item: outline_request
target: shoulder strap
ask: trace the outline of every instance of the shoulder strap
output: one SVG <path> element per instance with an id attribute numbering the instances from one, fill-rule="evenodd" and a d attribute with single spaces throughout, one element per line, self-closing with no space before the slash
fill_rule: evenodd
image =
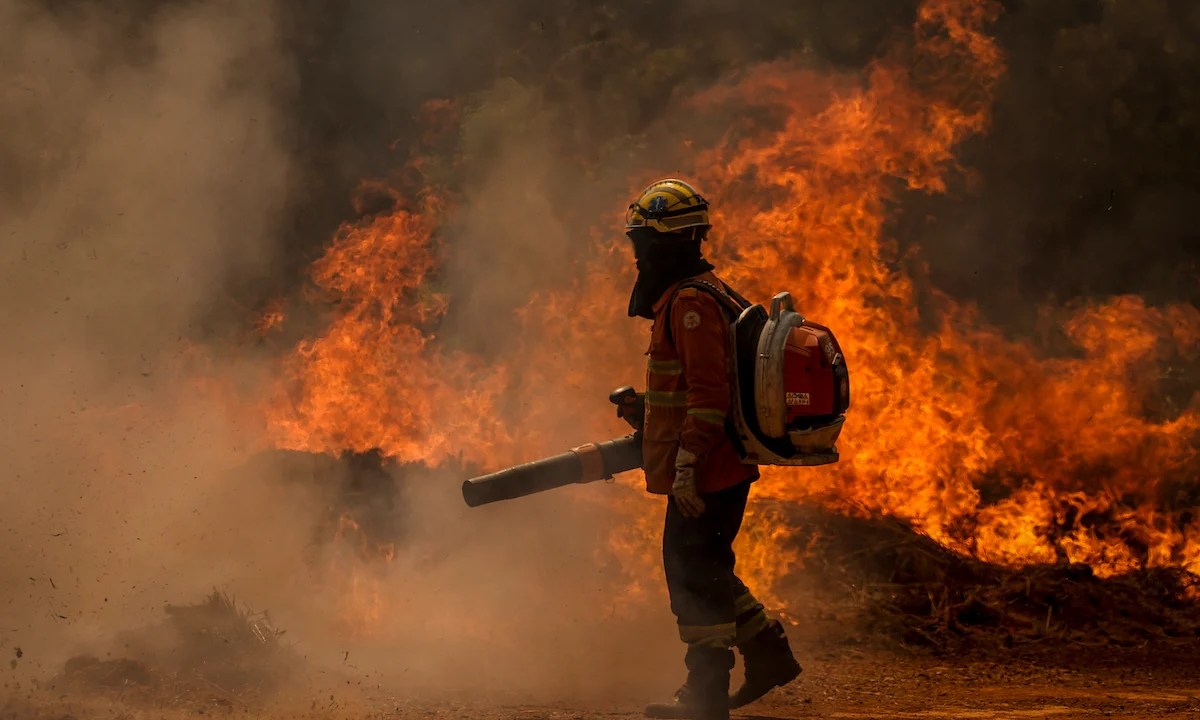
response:
<path id="1" fill-rule="evenodd" d="M 722 281 L 722 286 L 726 294 L 734 300 L 739 305 L 738 316 L 744 310 L 753 304 L 748 300 Z"/>
<path id="2" fill-rule="evenodd" d="M 752 304 L 722 281 L 720 288 L 708 281 L 691 279 L 679 284 L 672 293 L 665 313 L 666 321 L 665 333 L 669 342 L 674 346 L 671 327 L 671 314 L 673 310 L 673 304 L 679 292 L 686 288 L 693 288 L 698 289 L 715 298 L 727 313 L 730 322 L 735 321 L 740 315 L 743 310 Z"/>

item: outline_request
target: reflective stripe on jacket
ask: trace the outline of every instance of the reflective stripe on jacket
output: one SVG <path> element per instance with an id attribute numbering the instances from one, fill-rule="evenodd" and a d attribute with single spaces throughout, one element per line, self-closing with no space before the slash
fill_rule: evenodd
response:
<path id="1" fill-rule="evenodd" d="M 677 290 L 678 284 L 668 289 L 655 305 L 647 372 L 646 412 L 643 430 L 643 457 L 648 493 L 669 494 L 675 475 L 674 463 L 680 446 L 697 456 L 697 488 L 702 493 L 716 492 L 758 476 L 757 466 L 743 464 L 727 434 L 725 425 L 732 397 L 729 374 L 729 322 L 718 300 L 706 292 L 695 288 Z M 709 271 L 694 278 L 722 288 L 721 281 Z"/>

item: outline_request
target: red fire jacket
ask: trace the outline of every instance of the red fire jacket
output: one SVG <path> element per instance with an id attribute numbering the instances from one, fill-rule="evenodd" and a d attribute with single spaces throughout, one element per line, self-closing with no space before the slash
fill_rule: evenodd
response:
<path id="1" fill-rule="evenodd" d="M 682 447 L 697 456 L 697 490 L 702 493 L 716 492 L 758 476 L 757 466 L 742 463 L 724 427 L 731 403 L 729 322 L 718 301 L 706 292 L 693 288 L 678 290 L 676 285 L 668 289 L 653 307 L 654 319 L 648 356 L 646 407 L 643 429 L 643 455 L 647 492 L 668 495 L 675 476 L 674 465 L 678 448 Z M 723 288 L 721 281 L 709 271 L 695 278 Z"/>

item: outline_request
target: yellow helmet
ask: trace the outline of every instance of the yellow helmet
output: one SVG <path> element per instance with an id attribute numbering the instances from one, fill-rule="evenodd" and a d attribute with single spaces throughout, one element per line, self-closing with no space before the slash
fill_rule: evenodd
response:
<path id="1" fill-rule="evenodd" d="M 636 201 L 629 205 L 626 220 L 626 230 L 645 227 L 663 233 L 672 233 L 688 228 L 699 227 L 710 228 L 708 213 L 709 204 L 691 185 L 679 179 L 664 179 L 653 183 L 643 190 Z"/>

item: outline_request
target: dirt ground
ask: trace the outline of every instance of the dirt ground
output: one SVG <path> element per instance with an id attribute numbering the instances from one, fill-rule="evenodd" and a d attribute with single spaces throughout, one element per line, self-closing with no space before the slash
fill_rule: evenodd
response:
<path id="1" fill-rule="evenodd" d="M 1159 673 L 1144 669 L 1114 669 L 1069 670 L 1022 663 L 950 663 L 927 659 L 897 658 L 870 654 L 827 656 L 809 662 L 801 680 L 732 715 L 747 720 L 787 720 L 812 718 L 1014 720 L 1021 718 L 1158 718 L 1167 719 L 1200 718 L 1200 688 L 1189 668 Z M 474 716 L 491 720 L 584 720 L 592 718 L 641 718 L 639 706 L 604 708 L 571 706 L 449 707 L 400 706 L 394 717 L 421 717 L 439 720 Z"/>
<path id="2" fill-rule="evenodd" d="M 1200 683 L 1196 676 L 1196 648 L 1051 652 L 1009 660 L 950 659 L 880 650 L 839 647 L 798 653 L 806 671 L 794 684 L 733 715 L 745 719 L 890 718 L 1005 720 L 1024 718 L 1200 718 Z M 47 688 L 5 688 L 10 697 L 0 706 L 1 720 L 83 720 L 100 717 L 127 720 L 215 717 L 290 718 L 309 720 L 373 720 L 387 718 L 420 718 L 424 720 L 586 720 L 592 718 L 639 718 L 642 698 L 626 697 L 607 704 L 593 700 L 524 704 L 519 698 L 497 701 L 420 698 L 420 693 L 400 693 L 351 681 L 287 694 L 265 707 L 240 706 L 225 701 L 188 706 L 145 702 L 123 692 L 80 697 Z"/>

